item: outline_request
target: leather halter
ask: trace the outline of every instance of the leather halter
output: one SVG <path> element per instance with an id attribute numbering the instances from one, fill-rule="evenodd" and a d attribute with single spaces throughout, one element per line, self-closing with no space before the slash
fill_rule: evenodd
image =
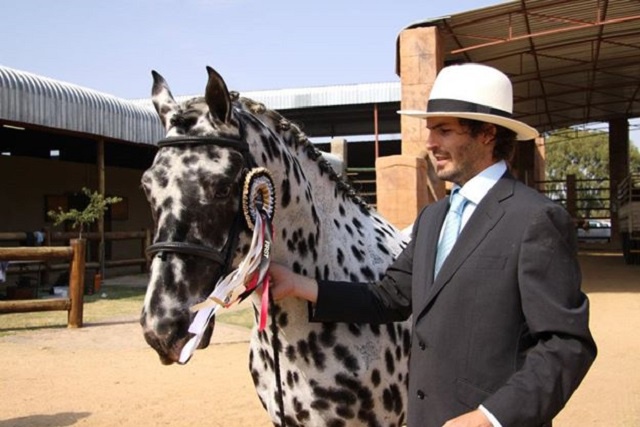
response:
<path id="1" fill-rule="evenodd" d="M 197 256 L 211 260 L 224 267 L 223 274 L 229 272 L 240 231 L 240 225 L 243 219 L 242 210 L 240 209 L 235 218 L 227 240 L 222 251 L 209 246 L 196 243 L 170 241 L 156 242 L 146 248 L 147 255 L 152 256 L 158 253 L 162 260 L 166 260 L 166 253 L 177 253 Z M 175 147 L 199 145 L 211 145 L 229 148 L 238 151 L 243 157 L 245 164 L 245 173 L 254 162 L 249 153 L 248 143 L 243 139 L 244 133 L 241 125 L 241 134 L 240 138 L 209 136 L 181 136 L 164 138 L 157 143 L 157 147 Z"/>

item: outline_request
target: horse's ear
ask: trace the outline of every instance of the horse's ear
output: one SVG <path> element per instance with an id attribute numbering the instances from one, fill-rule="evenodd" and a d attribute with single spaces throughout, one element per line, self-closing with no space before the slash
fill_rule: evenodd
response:
<path id="1" fill-rule="evenodd" d="M 178 105 L 173 96 L 165 79 L 158 73 L 154 70 L 152 70 L 153 81 L 152 92 L 151 90 L 153 104 L 166 130 L 168 130 L 171 119 L 178 109 Z"/>
<path id="2" fill-rule="evenodd" d="M 220 74 L 207 65 L 208 80 L 205 92 L 205 99 L 211 114 L 226 123 L 230 122 L 231 112 L 231 102 L 228 90 L 226 84 Z"/>

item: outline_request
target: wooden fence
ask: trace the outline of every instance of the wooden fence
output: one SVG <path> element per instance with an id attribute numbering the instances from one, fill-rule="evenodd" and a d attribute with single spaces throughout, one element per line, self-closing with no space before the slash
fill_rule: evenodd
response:
<path id="1" fill-rule="evenodd" d="M 0 301 L 0 314 L 9 313 L 45 311 L 68 311 L 68 317 L 67 325 L 71 328 L 80 328 L 83 323 L 83 309 L 86 241 L 80 239 L 75 239 L 70 242 L 70 246 L 54 247 L 50 246 L 40 247 L 8 247 L 0 248 L 0 261 L 46 261 L 62 259 L 70 260 L 70 275 L 68 296 L 63 298 L 22 300 Z"/>
<path id="2" fill-rule="evenodd" d="M 575 175 L 567 175 L 565 180 L 557 180 L 537 181 L 536 185 L 539 191 L 546 195 L 551 199 L 563 205 L 569 212 L 573 218 L 579 218 L 585 220 L 593 219 L 598 220 L 611 218 L 611 207 L 610 184 L 609 179 L 577 179 Z"/>
<path id="3" fill-rule="evenodd" d="M 104 267 L 116 267 L 139 266 L 142 272 L 148 271 L 149 262 L 145 251 L 151 240 L 151 232 L 147 229 L 135 231 L 122 231 L 104 232 L 104 241 L 137 240 L 140 242 L 140 250 L 137 256 L 133 256 L 123 259 L 110 259 L 104 260 Z M 20 267 L 20 272 L 33 272 L 38 271 L 41 275 L 41 281 L 45 283 L 49 281 L 50 273 L 54 271 L 63 271 L 69 268 L 69 263 L 52 263 L 48 260 L 39 265 L 35 264 Z M 52 246 L 55 244 L 65 244 L 78 236 L 78 232 L 63 232 L 45 230 L 43 246 Z M 0 242 L 22 242 L 27 240 L 27 232 L 0 232 Z M 88 242 L 100 242 L 102 236 L 97 232 L 85 232 L 82 237 Z M 90 269 L 101 270 L 101 265 L 100 261 L 87 261 L 85 265 L 85 269 Z M 10 272 L 15 272 L 15 269 L 10 267 Z"/>

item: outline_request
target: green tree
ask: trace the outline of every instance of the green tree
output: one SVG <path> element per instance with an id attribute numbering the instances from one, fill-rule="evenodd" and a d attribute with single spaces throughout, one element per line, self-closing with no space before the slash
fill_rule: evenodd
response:
<path id="1" fill-rule="evenodd" d="M 640 148 L 639 148 L 633 144 L 631 144 L 630 151 L 630 172 L 633 173 L 640 173 Z"/>
<path id="2" fill-rule="evenodd" d="M 90 189 L 82 187 L 82 192 L 88 197 L 88 205 L 81 211 L 74 209 L 67 211 L 63 211 L 62 208 L 58 208 L 58 211 L 52 210 L 47 213 L 54 221 L 54 225 L 58 225 L 65 221 L 73 221 L 72 228 L 79 227 L 79 238 L 82 238 L 82 234 L 86 226 L 97 220 L 107 210 L 108 205 L 120 202 L 123 199 L 119 197 L 105 197 L 96 191 L 92 193 Z"/>
<path id="3" fill-rule="evenodd" d="M 605 217 L 609 215 L 608 209 L 609 189 L 609 161 L 608 132 L 595 130 L 562 129 L 548 135 L 545 143 L 547 180 L 563 182 L 552 183 L 547 186 L 548 195 L 554 199 L 566 199 L 565 182 L 567 175 L 575 175 L 577 180 L 578 213 L 586 217 Z M 630 171 L 640 171 L 640 150 L 631 143 L 630 148 Z"/>

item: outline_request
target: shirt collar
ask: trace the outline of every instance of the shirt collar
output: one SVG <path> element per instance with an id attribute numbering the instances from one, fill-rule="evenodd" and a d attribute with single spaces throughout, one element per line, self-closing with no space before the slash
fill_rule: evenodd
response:
<path id="1" fill-rule="evenodd" d="M 465 185 L 461 187 L 456 184 L 453 185 L 452 191 L 460 187 L 460 193 L 468 200 L 476 205 L 478 205 L 483 198 L 504 174 L 507 170 L 507 166 L 505 160 L 501 160 L 487 168 L 468 181 Z"/>

